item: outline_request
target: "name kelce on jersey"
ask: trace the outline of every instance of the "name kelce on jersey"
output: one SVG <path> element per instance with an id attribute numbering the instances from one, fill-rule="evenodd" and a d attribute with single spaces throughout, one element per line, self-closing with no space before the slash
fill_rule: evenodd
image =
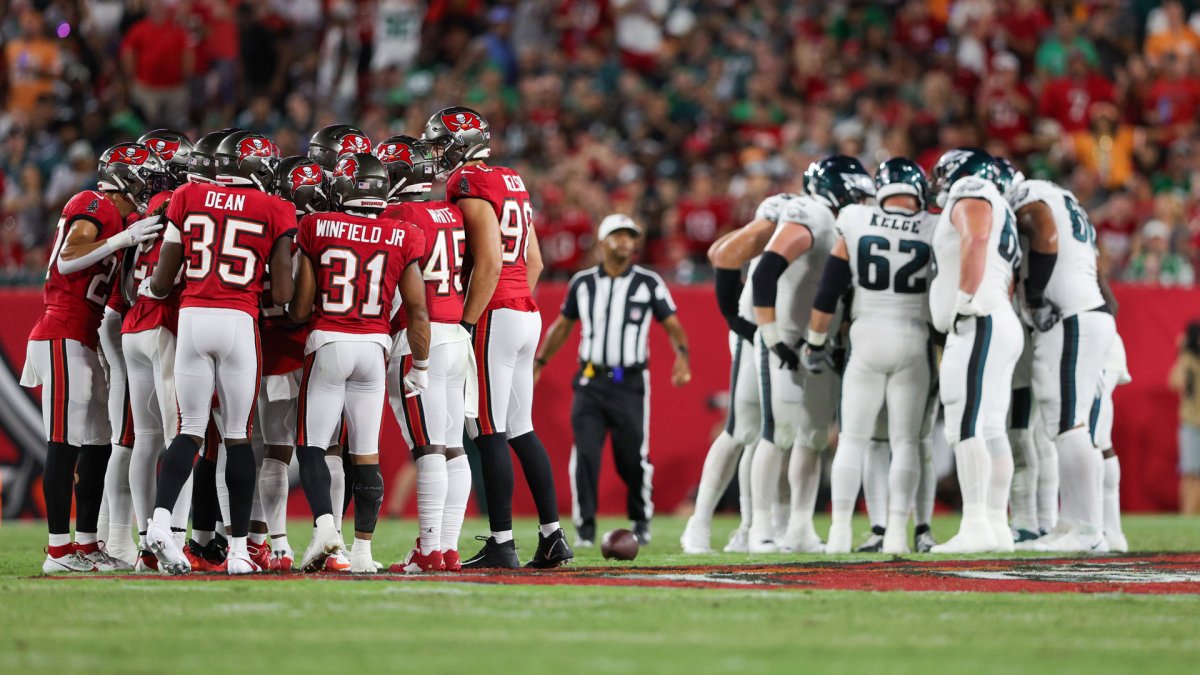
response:
<path id="1" fill-rule="evenodd" d="M 901 215 L 895 216 L 891 216 L 884 214 L 876 213 L 871 216 L 870 227 L 876 227 L 920 234 L 920 226 L 922 223 L 919 214 L 905 216 Z"/>
<path id="2" fill-rule="evenodd" d="M 383 239 L 384 229 L 381 225 L 368 225 L 318 218 L 316 225 L 317 237 L 332 237 L 367 244 L 377 244 Z M 388 238 L 384 245 L 396 247 L 402 247 L 406 230 L 399 228 L 393 228 L 389 227 Z"/>

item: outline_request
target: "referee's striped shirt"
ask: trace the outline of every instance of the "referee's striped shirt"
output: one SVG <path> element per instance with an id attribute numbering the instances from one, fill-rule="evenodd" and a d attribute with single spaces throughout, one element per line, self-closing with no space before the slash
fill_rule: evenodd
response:
<path id="1" fill-rule="evenodd" d="M 661 321 L 676 313 L 676 307 L 663 280 L 655 273 L 635 264 L 619 277 L 610 277 L 600 265 L 579 272 L 572 279 L 561 311 L 564 317 L 580 321 L 582 330 L 579 357 L 582 362 L 613 368 L 645 366 L 649 357 L 648 338 L 651 317 Z"/>

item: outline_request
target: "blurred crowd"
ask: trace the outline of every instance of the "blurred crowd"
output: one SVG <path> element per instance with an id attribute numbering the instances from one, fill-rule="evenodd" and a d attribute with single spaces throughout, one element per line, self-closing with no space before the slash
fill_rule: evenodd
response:
<path id="1" fill-rule="evenodd" d="M 1192 3 L 1125 0 L 1046 2 L 1035 0 L 176 0 L 0 0 L 4 110 L 0 122 L 0 281 L 38 280 L 59 209 L 74 192 L 93 184 L 96 157 L 107 145 L 164 125 L 193 134 L 233 125 L 271 134 L 286 155 L 304 152 L 310 132 L 332 122 L 354 122 L 376 140 L 397 132 L 418 135 L 430 111 L 459 103 L 479 109 L 493 125 L 494 162 L 517 167 L 531 187 L 538 211 L 537 226 L 549 273 L 563 278 L 591 260 L 593 227 L 607 212 L 628 212 L 648 230 L 642 260 L 686 283 L 705 274 L 704 251 L 719 234 L 749 221 L 759 200 L 776 190 L 796 190 L 809 161 L 834 151 L 856 156 L 870 167 L 893 155 L 915 156 L 927 169 L 946 148 L 972 144 L 1013 159 L 1029 176 L 1054 179 L 1074 190 L 1098 227 L 1103 265 L 1112 278 L 1152 284 L 1192 285 L 1200 253 L 1200 19 Z"/>

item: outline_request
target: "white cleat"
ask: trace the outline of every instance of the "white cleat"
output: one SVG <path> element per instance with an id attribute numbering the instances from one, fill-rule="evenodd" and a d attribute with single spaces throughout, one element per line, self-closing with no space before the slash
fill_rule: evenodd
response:
<path id="1" fill-rule="evenodd" d="M 907 539 L 907 527 L 897 526 L 889 524 L 883 537 L 881 549 L 882 553 L 895 555 L 912 553 L 911 552 Z"/>
<path id="2" fill-rule="evenodd" d="M 748 553 L 753 554 L 759 554 L 778 553 L 780 550 L 778 545 L 771 533 L 757 533 L 752 530 L 749 534 L 748 547 Z"/>
<path id="3" fill-rule="evenodd" d="M 1126 538 L 1122 531 L 1113 533 L 1106 532 L 1105 535 L 1110 552 L 1127 553 L 1130 549 Z"/>
<path id="4" fill-rule="evenodd" d="M 1044 537 L 1034 542 L 1035 546 L 1032 550 L 1050 552 L 1099 554 L 1109 552 L 1110 548 L 1108 542 L 1102 533 L 1087 535 L 1081 533 L 1074 529 L 1072 529 L 1061 535 L 1048 540 Z"/>
<path id="5" fill-rule="evenodd" d="M 72 547 L 69 553 L 57 557 L 50 555 L 47 548 L 47 557 L 43 563 L 42 570 L 45 575 L 70 573 L 89 572 L 97 571 L 95 565 Z"/>
<path id="6" fill-rule="evenodd" d="M 134 567 L 132 564 L 121 558 L 111 555 L 107 550 L 104 542 L 99 542 L 97 550 L 87 554 L 83 554 L 83 557 L 95 566 L 96 571 L 102 572 L 123 571 L 132 571 Z"/>
<path id="7" fill-rule="evenodd" d="M 997 550 L 997 543 L 990 524 L 985 519 L 977 523 L 963 523 L 958 534 L 945 543 L 934 546 L 929 552 L 936 554 L 966 554 L 991 552 Z"/>
<path id="8" fill-rule="evenodd" d="M 382 566 L 377 563 L 373 560 L 369 549 L 363 550 L 352 548 L 349 555 L 350 571 L 353 574 L 377 574 Z"/>
<path id="9" fill-rule="evenodd" d="M 1015 546 L 1012 531 L 1009 527 L 1005 519 L 990 519 L 989 522 L 991 526 L 994 539 L 996 540 L 996 546 L 994 550 L 998 552 L 1011 552 L 1015 551 Z"/>
<path id="10" fill-rule="evenodd" d="M 146 542 L 149 550 L 153 552 L 158 560 L 158 568 L 161 573 L 173 575 L 187 574 L 191 572 L 190 564 L 170 529 L 150 520 L 146 535 Z"/>
<path id="11" fill-rule="evenodd" d="M 314 532 L 313 539 L 310 544 L 301 563 L 301 569 L 305 572 L 319 572 L 323 570 L 327 559 L 343 552 L 344 546 L 340 534 L 331 526 L 319 523 Z M 347 570 L 349 566 L 347 562 Z"/>
<path id="12" fill-rule="evenodd" d="M 846 554 L 850 552 L 852 544 L 852 528 L 848 522 L 847 524 L 831 526 L 828 538 L 824 548 L 825 554 Z"/>
<path id="13" fill-rule="evenodd" d="M 819 554 L 825 552 L 825 545 L 811 527 L 803 527 L 795 530 L 789 529 L 779 541 L 778 547 L 781 552 L 792 553 Z"/>
<path id="14" fill-rule="evenodd" d="M 251 559 L 248 552 L 244 551 L 235 552 L 231 551 L 226 560 L 227 572 L 230 576 L 253 574 L 262 572 L 262 568 Z"/>
<path id="15" fill-rule="evenodd" d="M 731 533 L 727 545 L 722 549 L 726 553 L 749 553 L 749 539 L 748 528 L 743 527 L 739 527 Z"/>
<path id="16" fill-rule="evenodd" d="M 684 531 L 680 538 L 680 542 L 683 553 L 692 555 L 713 553 L 711 546 L 711 531 L 710 527 L 700 524 L 697 520 L 696 516 L 692 516 L 688 521 Z"/>

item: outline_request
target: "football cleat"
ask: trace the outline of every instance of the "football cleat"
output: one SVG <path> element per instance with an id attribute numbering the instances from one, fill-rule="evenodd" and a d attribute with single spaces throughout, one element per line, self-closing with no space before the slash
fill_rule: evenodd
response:
<path id="1" fill-rule="evenodd" d="M 461 563 L 461 569 L 518 569 L 521 565 L 516 553 L 515 542 L 511 540 L 506 542 L 497 542 L 494 537 L 487 537 L 477 536 L 475 540 L 481 540 L 485 542 L 483 548 L 474 556 Z"/>
<path id="2" fill-rule="evenodd" d="M 829 533 L 828 540 L 825 546 L 824 552 L 828 554 L 848 554 L 852 546 L 852 525 L 847 521 L 846 523 L 832 526 Z"/>
<path id="3" fill-rule="evenodd" d="M 533 558 L 524 564 L 526 568 L 541 569 L 554 569 L 573 560 L 574 554 L 567 542 L 564 530 L 560 528 L 547 537 L 539 532 L 539 542 Z M 649 539 L 648 524 L 645 535 Z"/>
<path id="4" fill-rule="evenodd" d="M 271 547 L 269 541 L 265 541 L 261 544 L 256 544 L 252 542 L 247 542 L 247 550 L 252 561 L 262 570 L 267 570 L 270 568 L 271 556 Z"/>
<path id="5" fill-rule="evenodd" d="M 984 519 L 979 519 L 978 522 L 963 521 L 957 534 L 945 543 L 936 545 L 929 552 L 938 554 L 982 553 L 995 551 L 998 547 L 993 530 L 989 522 Z"/>
<path id="6" fill-rule="evenodd" d="M 133 571 L 133 565 L 122 559 L 109 555 L 104 542 L 98 542 L 90 545 L 82 545 L 77 548 L 85 559 L 92 563 L 97 571 L 101 572 L 124 571 Z"/>
<path id="7" fill-rule="evenodd" d="M 780 549 L 778 545 L 770 535 L 763 537 L 756 536 L 752 533 L 749 538 L 748 543 L 748 553 L 755 554 L 778 553 Z"/>
<path id="8" fill-rule="evenodd" d="M 329 570 L 325 564 L 327 559 L 344 551 L 344 545 L 340 535 L 333 527 L 322 524 L 316 527 L 312 540 L 301 564 L 301 569 L 306 572 L 335 571 L 340 570 Z M 349 562 L 347 558 L 344 571 L 349 571 Z"/>
<path id="9" fill-rule="evenodd" d="M 1123 532 L 1107 532 L 1106 530 L 1105 535 L 1110 552 L 1114 552 L 1125 553 L 1129 551 L 1129 546 L 1126 538 Z"/>
<path id="10" fill-rule="evenodd" d="M 680 543 L 683 553 L 692 555 L 712 553 L 711 542 L 711 526 L 702 524 L 694 514 L 688 521 L 684 531 L 680 539 Z"/>
<path id="11" fill-rule="evenodd" d="M 158 560 L 152 552 L 146 549 L 143 549 L 139 551 L 134 568 L 135 572 L 144 573 L 158 572 Z"/>
<path id="12" fill-rule="evenodd" d="M 855 551 L 861 553 L 877 553 L 881 551 L 886 529 L 880 526 L 872 526 L 871 534 L 868 537 Z"/>
<path id="13" fill-rule="evenodd" d="M 920 553 L 928 553 L 932 547 L 938 543 L 932 534 L 928 525 L 918 525 L 915 529 L 913 539 L 913 551 Z"/>
<path id="14" fill-rule="evenodd" d="M 420 552 L 419 539 L 401 563 L 396 563 L 390 566 L 389 571 L 396 573 L 423 573 L 445 571 L 446 567 L 441 550 L 436 550 L 427 555 Z"/>
<path id="15" fill-rule="evenodd" d="M 460 572 L 462 567 L 458 551 L 452 549 L 450 550 L 442 551 L 442 555 L 445 571 L 450 572 Z"/>
<path id="16" fill-rule="evenodd" d="M 1066 536 L 1070 533 L 1071 529 L 1069 525 L 1064 521 L 1060 521 L 1050 530 L 1046 532 L 1042 532 L 1037 538 L 1020 541 L 1014 543 L 1014 549 L 1020 551 L 1053 551 L 1058 549 L 1053 548 L 1057 540 Z"/>
<path id="17" fill-rule="evenodd" d="M 272 551 L 269 565 L 266 569 L 273 572 L 289 573 L 293 571 L 294 559 L 294 552 L 285 549 Z"/>
<path id="18" fill-rule="evenodd" d="M 639 546 L 645 546 L 649 544 L 652 538 L 649 520 L 638 520 L 632 522 L 632 530 L 638 542 Z"/>
<path id="19" fill-rule="evenodd" d="M 1057 536 L 1051 536 L 1043 537 L 1032 543 L 1028 550 L 1048 552 L 1081 553 L 1096 554 L 1110 552 L 1108 541 L 1102 533 L 1086 535 L 1071 527 Z"/>
<path id="20" fill-rule="evenodd" d="M 1033 531 L 1026 529 L 1017 529 L 1012 537 L 1015 545 L 1035 540 L 1041 536 L 1040 532 Z"/>
<path id="21" fill-rule="evenodd" d="M 576 527 L 575 547 L 580 548 L 589 548 L 593 546 L 596 538 L 596 529 L 594 521 L 586 521 Z"/>
<path id="22" fill-rule="evenodd" d="M 170 529 L 155 522 L 151 521 L 147 529 L 146 540 L 148 548 L 155 554 L 159 563 L 158 567 L 160 571 L 172 575 L 189 574 L 192 568 Z"/>
<path id="23" fill-rule="evenodd" d="M 778 542 L 779 552 L 794 553 L 822 553 L 825 547 L 818 535 L 809 527 L 800 527 L 795 529 L 789 528 Z"/>
<path id="24" fill-rule="evenodd" d="M 346 553 L 343 549 L 340 549 L 327 557 L 324 561 L 322 571 L 326 573 L 341 574 L 350 573 L 352 568 L 350 560 Z"/>
<path id="25" fill-rule="evenodd" d="M 739 527 L 731 532 L 729 539 L 723 551 L 727 553 L 748 553 L 748 548 L 749 540 L 747 527 Z"/>
<path id="26" fill-rule="evenodd" d="M 45 548 L 47 556 L 42 567 L 43 573 L 48 575 L 77 572 L 91 572 L 96 571 L 96 566 L 82 554 L 78 551 L 77 544 L 70 543 L 65 545 Z"/>
<path id="27" fill-rule="evenodd" d="M 230 575 L 244 575 L 258 573 L 263 570 L 253 559 L 247 550 L 246 552 L 231 552 L 225 562 L 226 572 Z"/>
<path id="28" fill-rule="evenodd" d="M 994 550 L 998 552 L 1012 552 L 1015 550 L 1012 532 L 1007 521 L 1006 515 L 1000 515 L 988 518 L 997 545 Z"/>

